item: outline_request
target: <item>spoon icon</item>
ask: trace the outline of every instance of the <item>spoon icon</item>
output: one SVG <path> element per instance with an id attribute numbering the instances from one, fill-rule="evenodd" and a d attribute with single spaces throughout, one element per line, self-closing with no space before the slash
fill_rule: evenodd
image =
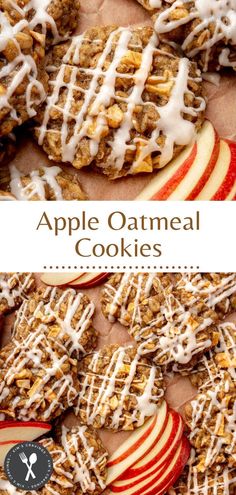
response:
<path id="1" fill-rule="evenodd" d="M 37 455 L 36 453 L 32 453 L 29 458 L 29 463 L 27 464 L 28 470 L 27 474 L 25 478 L 25 481 L 28 481 L 31 474 L 32 478 L 34 478 L 36 477 L 35 476 L 32 469 L 33 463 L 34 465 L 37 461 Z"/>

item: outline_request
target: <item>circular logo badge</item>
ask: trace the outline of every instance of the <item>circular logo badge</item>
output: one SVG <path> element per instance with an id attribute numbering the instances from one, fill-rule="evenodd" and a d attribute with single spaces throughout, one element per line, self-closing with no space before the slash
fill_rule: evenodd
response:
<path id="1" fill-rule="evenodd" d="M 5 473 L 9 481 L 16 487 L 25 490 L 36 490 L 44 486 L 49 480 L 51 476 L 53 468 L 53 463 L 52 458 L 48 450 L 39 443 L 26 441 L 16 444 L 8 453 L 5 458 L 4 467 Z"/>

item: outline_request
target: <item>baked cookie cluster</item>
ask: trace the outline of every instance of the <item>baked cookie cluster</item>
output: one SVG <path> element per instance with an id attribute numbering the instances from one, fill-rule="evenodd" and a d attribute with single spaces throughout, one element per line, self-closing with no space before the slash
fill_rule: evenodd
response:
<path id="1" fill-rule="evenodd" d="M 177 365 L 181 368 L 189 364 L 192 366 L 201 355 L 212 347 L 217 344 L 219 334 L 216 325 L 222 315 L 235 308 L 235 302 L 236 279 L 235 274 L 148 274 L 142 273 L 132 274 L 118 274 L 112 276 L 105 286 L 102 296 L 102 310 L 105 316 L 111 321 L 117 320 L 127 327 L 129 334 L 135 339 L 141 354 L 151 357 L 155 364 L 168 367 Z"/>
<path id="2" fill-rule="evenodd" d="M 162 40 L 174 42 L 179 45 L 187 57 L 196 61 L 204 72 L 211 70 L 218 70 L 223 67 L 236 69 L 236 8 L 234 0 L 195 0 L 138 0 L 153 16 L 155 30 Z"/>
<path id="3" fill-rule="evenodd" d="M 156 35 L 151 27 L 135 28 L 107 27 L 103 28 L 91 28 L 82 35 L 74 38 L 70 41 L 56 46 L 52 49 L 48 63 L 50 68 L 49 79 L 49 95 L 35 118 L 39 125 L 34 128 L 39 143 L 50 157 L 57 161 L 70 163 L 77 169 L 93 164 L 111 179 L 140 172 L 150 172 L 165 165 L 187 144 L 192 140 L 196 129 L 201 126 L 205 104 L 202 94 L 200 70 L 186 58 L 180 58 L 170 46 L 160 44 Z"/>

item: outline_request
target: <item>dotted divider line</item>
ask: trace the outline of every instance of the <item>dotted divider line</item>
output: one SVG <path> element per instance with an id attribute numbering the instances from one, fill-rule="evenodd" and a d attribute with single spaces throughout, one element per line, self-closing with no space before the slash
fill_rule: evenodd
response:
<path id="1" fill-rule="evenodd" d="M 43 266 L 43 270 L 57 270 L 61 271 L 68 270 L 82 270 L 86 271 L 95 270 L 99 271 L 102 270 L 108 270 L 106 271 L 116 270 L 145 270 L 189 270 L 187 269 L 199 271 L 201 266 L 190 266 L 170 265 L 166 266 L 162 265 L 156 266 L 145 265 L 140 266 L 136 265 L 125 265 L 113 266 L 115 265 L 107 266 L 100 266 L 102 265 L 96 266 L 74 266 L 68 265 L 70 266 L 63 265 L 59 266 L 59 265 L 54 266 L 50 265 L 46 266 L 47 265 Z"/>

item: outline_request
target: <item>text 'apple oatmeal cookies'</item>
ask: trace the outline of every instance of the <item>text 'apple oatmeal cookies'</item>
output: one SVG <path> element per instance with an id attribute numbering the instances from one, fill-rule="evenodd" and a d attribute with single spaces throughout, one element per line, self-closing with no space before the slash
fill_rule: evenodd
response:
<path id="1" fill-rule="evenodd" d="M 174 487 L 169 490 L 168 494 L 171 495 L 235 495 L 236 481 L 236 469 L 227 467 L 227 464 L 222 464 L 218 466 L 218 469 L 206 469 L 203 473 L 198 471 L 198 457 L 194 449 L 192 449 L 190 458 L 183 472 Z"/>
<path id="2" fill-rule="evenodd" d="M 131 346 L 123 347 L 116 345 L 109 345 L 100 350 L 85 357 L 80 363 L 78 377 L 81 385 L 77 403 L 75 407 L 75 414 L 78 415 L 81 421 L 96 428 L 100 428 L 104 427 L 113 430 L 132 430 L 142 425 L 147 417 L 154 415 L 157 410 L 157 406 L 161 403 L 164 393 L 164 388 L 163 377 L 160 368 L 153 366 L 143 357 L 138 354 L 137 349 Z"/>
<path id="3" fill-rule="evenodd" d="M 158 38 L 151 27 L 133 28 L 112 27 L 92 28 L 68 42 L 54 47 L 48 60 L 49 94 L 36 117 L 35 132 L 38 141 L 50 158 L 59 162 L 68 162 L 78 169 L 92 164 L 112 179 L 141 172 L 151 172 L 166 165 L 183 147 L 191 142 L 202 123 L 205 106 L 205 102 L 202 96 L 202 82 L 200 72 L 195 65 L 186 58 L 180 58 L 169 45 L 159 45 Z"/>
<path id="4" fill-rule="evenodd" d="M 161 38 L 170 41 L 176 42 L 180 44 L 186 56 L 197 61 L 200 65 L 204 72 L 211 70 L 218 70 L 223 67 L 228 67 L 236 69 L 236 7 L 235 0 L 162 0 L 155 6 L 155 1 L 150 0 L 149 4 L 158 9 L 154 15 L 155 25 L 155 30 Z"/>
<path id="5" fill-rule="evenodd" d="M 81 293 L 77 293 L 74 289 L 68 289 L 64 290 L 54 287 L 40 287 L 29 300 L 24 302 L 21 307 L 17 312 L 13 330 L 13 336 L 20 341 L 24 339 L 28 332 L 34 332 L 41 328 L 44 333 L 62 341 L 66 349 L 70 356 L 78 358 L 91 351 L 96 347 L 97 339 L 97 333 L 92 326 L 92 319 L 95 309 L 94 303 L 90 301 L 87 295 Z"/>
<path id="6" fill-rule="evenodd" d="M 54 335 L 53 328 L 47 332 L 44 326 L 40 325 L 33 331 L 29 331 L 24 333 L 21 338 L 13 337 L 12 341 L 1 350 L 0 355 L 0 413 L 5 414 L 7 418 L 15 419 L 24 421 L 32 419 L 42 421 L 49 421 L 61 415 L 63 411 L 71 407 L 78 393 L 79 385 L 77 378 L 77 360 L 70 357 L 66 347 L 63 343 L 63 338 Z"/>
<path id="7" fill-rule="evenodd" d="M 8 166 L 10 167 L 0 169 L 0 188 L 13 195 L 16 200 L 23 201 L 42 201 L 46 200 L 50 201 L 61 200 L 66 200 L 70 201 L 75 200 L 85 200 L 86 196 L 81 187 L 77 177 L 57 166 L 46 167 L 42 167 L 27 174 L 22 173 L 13 165 Z"/>
<path id="8" fill-rule="evenodd" d="M 44 68 L 44 49 L 45 39 L 44 35 L 30 30 L 27 20 L 20 15 L 18 11 L 11 4 L 7 10 L 6 8 L 0 8 L 0 50 L 1 54 L 0 67 L 0 136 L 8 135 L 14 127 L 21 124 L 36 115 L 36 109 L 46 96 L 47 80 L 48 78 Z"/>
<path id="9" fill-rule="evenodd" d="M 24 299 L 28 298 L 35 288 L 35 281 L 34 277 L 32 273 L 9 273 L 5 272 L 0 274 L 0 315 L 7 313 L 15 309 L 20 306 Z"/>
<path id="10" fill-rule="evenodd" d="M 103 491 L 106 487 L 107 469 L 108 454 L 96 432 L 93 428 L 82 425 L 83 426 L 76 426 L 71 429 L 62 426 L 60 433 L 57 437 L 58 441 L 63 447 L 67 457 L 73 468 L 74 495 L 91 494 L 97 495 Z"/>

